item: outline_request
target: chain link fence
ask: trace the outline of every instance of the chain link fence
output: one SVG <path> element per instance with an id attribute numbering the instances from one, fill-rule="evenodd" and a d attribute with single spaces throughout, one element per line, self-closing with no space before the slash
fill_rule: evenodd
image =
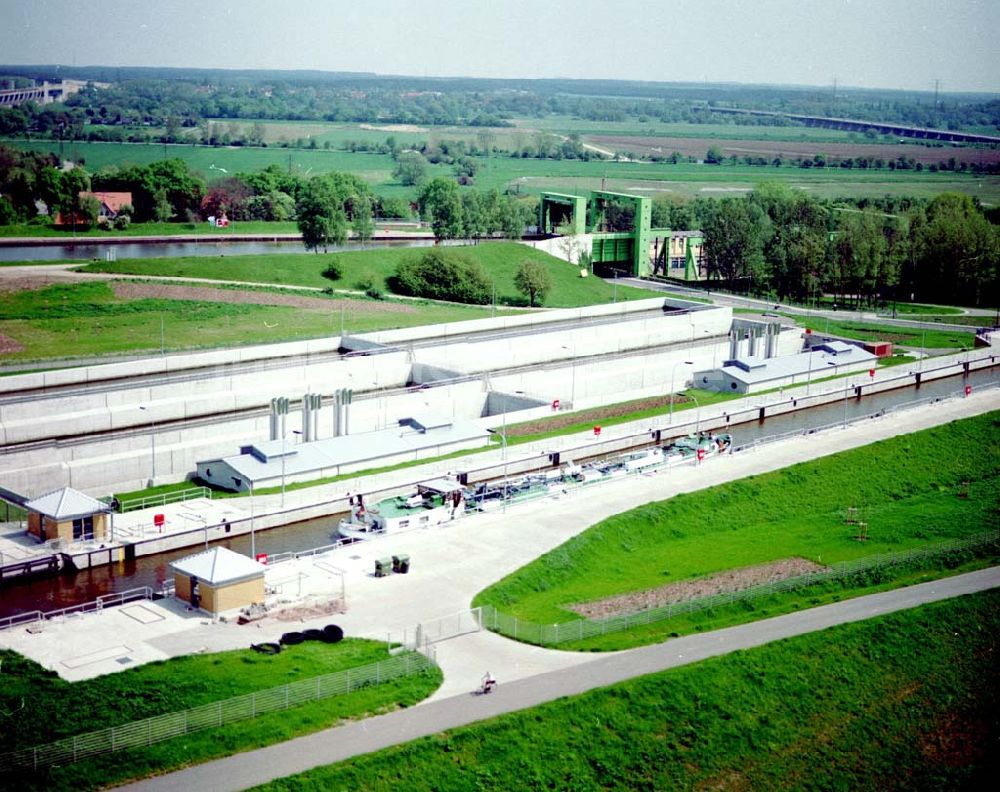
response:
<path id="1" fill-rule="evenodd" d="M 62 765 L 100 754 L 148 746 L 171 738 L 225 725 L 339 695 L 350 693 L 363 687 L 382 684 L 396 679 L 421 673 L 433 666 L 433 661 L 419 653 L 408 652 L 371 664 L 328 674 L 180 711 L 74 736 L 50 743 L 0 754 L 0 773 L 23 769 L 36 769 L 56 764 Z"/>
<path id="2" fill-rule="evenodd" d="M 705 597 L 681 601 L 646 610 L 593 620 L 584 619 L 545 625 L 524 620 L 502 612 L 490 605 L 482 606 L 482 622 L 488 629 L 521 641 L 543 646 L 550 646 L 618 632 L 671 619 L 677 616 L 699 612 L 740 602 L 748 602 L 821 583 L 845 579 L 911 563 L 929 561 L 952 553 L 980 549 L 1000 543 L 1000 533 L 994 529 L 965 538 L 894 553 L 882 554 L 836 564 L 822 570 Z"/>

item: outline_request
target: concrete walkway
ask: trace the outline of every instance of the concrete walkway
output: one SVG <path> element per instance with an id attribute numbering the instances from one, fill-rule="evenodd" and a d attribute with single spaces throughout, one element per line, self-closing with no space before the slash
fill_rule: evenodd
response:
<path id="1" fill-rule="evenodd" d="M 1000 567 L 859 598 L 708 633 L 694 635 L 594 659 L 570 671 L 560 670 L 506 684 L 502 667 L 494 671 L 501 684 L 490 697 L 475 696 L 470 692 L 427 702 L 416 707 L 350 723 L 262 749 L 250 751 L 121 788 L 146 792 L 186 792 L 192 789 L 210 789 L 220 792 L 242 789 L 472 723 L 638 677 L 779 640 L 1000 586 Z M 452 640 L 456 644 L 473 640 L 467 637 Z"/>

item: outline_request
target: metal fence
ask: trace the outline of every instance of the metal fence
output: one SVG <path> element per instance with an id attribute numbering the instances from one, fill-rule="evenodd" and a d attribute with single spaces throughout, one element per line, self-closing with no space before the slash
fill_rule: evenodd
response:
<path id="1" fill-rule="evenodd" d="M 101 754 L 149 746 L 158 742 L 205 729 L 214 728 L 331 697 L 349 693 L 363 687 L 382 684 L 403 677 L 420 673 L 434 665 L 425 655 L 410 652 L 371 664 L 315 677 L 185 710 L 78 735 L 50 743 L 0 754 L 0 773 L 20 769 L 36 769 L 56 764 L 61 765 Z"/>
<path id="2" fill-rule="evenodd" d="M 206 487 L 194 487 L 181 490 L 155 495 L 121 501 L 119 509 L 121 513 L 195 499 L 200 498 L 211 498 L 211 490 Z"/>
<path id="3" fill-rule="evenodd" d="M 156 595 L 151 587 L 146 586 L 101 596 L 95 600 L 54 610 L 46 611 L 35 610 L 0 618 L 0 631 L 14 627 L 41 623 L 47 620 L 93 612 L 99 612 L 106 607 L 118 606 L 130 601 L 155 599 Z"/>
<path id="4" fill-rule="evenodd" d="M 677 602 L 641 611 L 595 620 L 584 619 L 545 625 L 527 621 L 504 613 L 489 605 L 482 607 L 482 622 L 488 629 L 524 642 L 540 645 L 555 645 L 622 631 L 667 620 L 677 616 L 704 611 L 741 602 L 750 602 L 776 594 L 893 567 L 938 558 L 953 552 L 972 550 L 1000 542 L 1000 532 L 990 530 L 965 538 L 895 553 L 881 554 L 836 564 L 822 570 L 705 597 Z"/>

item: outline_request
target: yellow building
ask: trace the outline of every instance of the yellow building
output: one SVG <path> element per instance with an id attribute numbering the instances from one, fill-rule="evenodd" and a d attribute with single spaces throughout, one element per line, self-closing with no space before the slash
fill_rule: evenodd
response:
<path id="1" fill-rule="evenodd" d="M 25 508 L 28 513 L 28 532 L 43 541 L 61 539 L 68 543 L 88 541 L 104 541 L 108 535 L 110 507 L 102 502 L 71 488 L 67 487 L 49 493 L 26 503 Z"/>
<path id="2" fill-rule="evenodd" d="M 263 603 L 265 594 L 265 566 L 252 559 L 222 547 L 217 547 L 174 562 L 170 565 L 174 575 L 175 597 L 213 614 L 242 608 L 253 603 Z"/>

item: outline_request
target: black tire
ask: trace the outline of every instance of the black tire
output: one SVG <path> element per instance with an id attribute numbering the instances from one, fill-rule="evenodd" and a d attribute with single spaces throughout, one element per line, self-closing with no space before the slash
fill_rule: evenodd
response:
<path id="1" fill-rule="evenodd" d="M 307 629 L 302 632 L 305 640 L 313 640 L 320 641 L 324 640 L 324 631 L 321 629 Z"/>
<path id="2" fill-rule="evenodd" d="M 343 639 L 344 635 L 342 628 L 336 625 L 328 625 L 322 630 L 323 636 L 323 640 L 328 643 L 337 643 Z"/>
<path id="3" fill-rule="evenodd" d="M 258 644 L 251 644 L 251 648 L 256 652 L 268 655 L 278 655 L 281 651 L 281 646 L 279 643 L 271 642 L 265 642 Z"/>
<path id="4" fill-rule="evenodd" d="M 289 632 L 282 635 L 280 640 L 282 644 L 288 646 L 301 644 L 306 639 L 302 632 Z"/>

